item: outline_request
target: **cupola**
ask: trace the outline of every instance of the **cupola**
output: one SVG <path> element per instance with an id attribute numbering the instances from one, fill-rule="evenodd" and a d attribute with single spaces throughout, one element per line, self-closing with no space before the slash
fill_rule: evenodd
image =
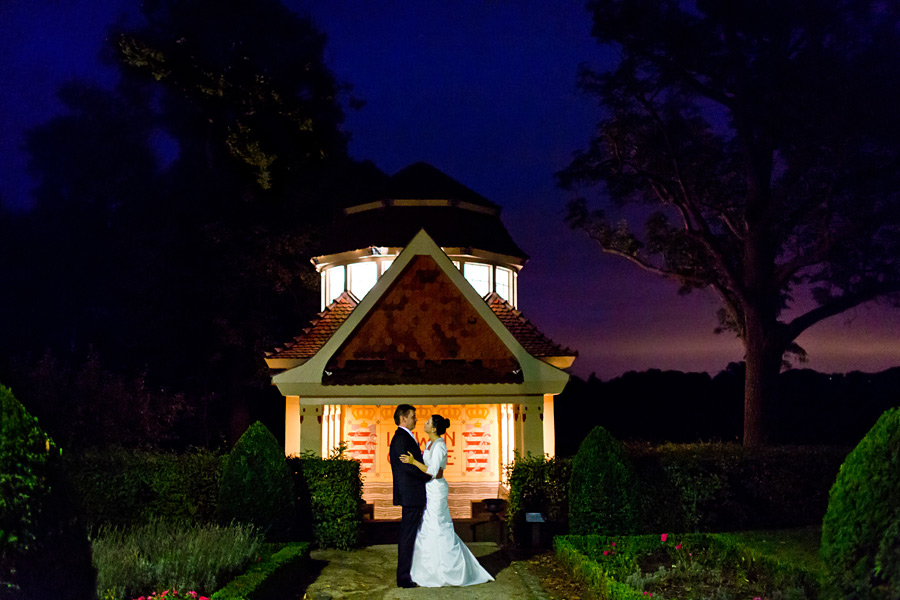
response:
<path id="1" fill-rule="evenodd" d="M 517 276 L 529 258 L 514 242 L 500 219 L 501 208 L 427 163 L 418 162 L 403 169 L 387 179 L 371 200 L 347 206 L 330 236 L 327 253 L 311 259 L 321 277 L 321 304 L 322 310 L 347 291 L 360 301 L 384 274 L 408 242 L 424 228 L 482 298 L 494 293 L 514 307 L 518 306 Z"/>

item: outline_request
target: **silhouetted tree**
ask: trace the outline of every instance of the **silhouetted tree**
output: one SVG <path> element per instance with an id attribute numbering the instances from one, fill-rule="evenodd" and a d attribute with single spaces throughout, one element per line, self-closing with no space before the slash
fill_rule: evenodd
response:
<path id="1" fill-rule="evenodd" d="M 721 299 L 720 330 L 734 331 L 744 343 L 746 366 L 743 439 L 745 446 L 767 443 L 767 416 L 776 400 L 778 375 L 786 355 L 805 356 L 794 340 L 817 322 L 876 298 L 900 299 L 900 114 L 896 109 L 896 88 L 900 82 L 898 6 L 875 0 L 823 3 L 802 0 L 717 2 L 706 0 L 690 3 L 656 0 L 590 1 L 594 37 L 616 50 L 619 61 L 604 73 L 582 68 L 580 86 L 598 97 L 604 110 L 594 141 L 559 176 L 560 184 L 571 189 L 596 187 L 601 198 L 620 207 L 629 204 L 655 206 L 641 235 L 606 210 L 591 210 L 584 196 L 570 203 L 569 223 L 586 231 L 606 252 L 621 256 L 647 271 L 679 281 L 684 291 L 711 287 Z M 811 308 L 793 301 L 795 294 L 809 290 L 815 303 Z"/>
<path id="2" fill-rule="evenodd" d="M 279 417 L 280 397 L 270 384 L 262 353 L 294 335 L 318 306 L 318 279 L 309 261 L 342 200 L 357 194 L 378 171 L 371 164 L 359 165 L 347 157 L 340 87 L 323 63 L 324 36 L 308 21 L 275 2 L 149 1 L 142 4 L 143 22 L 133 30 L 114 32 L 106 57 L 120 67 L 120 81 L 113 91 L 75 82 L 60 90 L 67 112 L 29 132 L 30 169 L 38 182 L 35 210 L 15 218 L 23 253 L 9 277 L 24 284 L 10 312 L 0 317 L 19 333 L 0 342 L 23 359 L 18 365 L 36 364 L 47 348 L 59 362 L 77 368 L 92 351 L 116 381 L 145 381 L 155 395 L 161 386 L 174 395 L 183 392 L 198 426 L 192 444 L 219 440 L 224 432 L 236 438 L 253 418 Z"/>

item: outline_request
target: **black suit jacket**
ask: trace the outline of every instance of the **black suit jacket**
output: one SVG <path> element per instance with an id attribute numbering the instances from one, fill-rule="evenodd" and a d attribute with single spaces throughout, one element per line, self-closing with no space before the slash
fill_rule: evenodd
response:
<path id="1" fill-rule="evenodd" d="M 400 462 L 399 457 L 410 451 L 419 462 L 423 462 L 420 448 L 411 435 L 402 428 L 398 427 L 391 441 L 389 455 L 393 478 L 393 504 L 405 506 L 425 506 L 426 500 L 425 483 L 432 477 L 411 464 Z"/>

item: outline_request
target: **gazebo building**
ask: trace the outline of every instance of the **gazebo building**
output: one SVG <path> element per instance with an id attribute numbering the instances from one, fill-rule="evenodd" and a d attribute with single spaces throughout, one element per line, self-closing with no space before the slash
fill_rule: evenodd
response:
<path id="1" fill-rule="evenodd" d="M 517 311 L 517 275 L 528 259 L 501 224 L 499 207 L 426 163 L 416 163 L 391 176 L 377 200 L 344 209 L 344 217 L 331 237 L 335 245 L 332 252 L 312 259 L 321 277 L 322 310 L 294 341 L 266 356 L 275 384 L 285 397 L 285 453 L 289 455 L 309 450 L 326 455 L 343 442 L 350 455 L 362 463 L 365 499 L 374 505 L 375 518 L 399 518 L 399 507 L 391 506 L 391 473 L 388 456 L 395 407 L 403 402 L 416 406 L 421 423 L 435 412 L 446 416 L 452 422 L 445 436 L 448 449 L 447 478 L 451 485 L 450 509 L 456 519 L 470 516 L 471 500 L 497 496 L 504 477 L 503 468 L 517 452 L 554 455 L 553 397 L 564 389 L 576 353 L 549 340 Z M 415 433 L 423 447 L 427 439 L 420 426 Z"/>

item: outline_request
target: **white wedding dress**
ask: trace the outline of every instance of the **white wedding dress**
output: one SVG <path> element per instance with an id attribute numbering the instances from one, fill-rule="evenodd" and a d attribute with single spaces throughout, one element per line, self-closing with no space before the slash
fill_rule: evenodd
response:
<path id="1" fill-rule="evenodd" d="M 455 533 L 448 506 L 448 485 L 445 479 L 433 479 L 426 483 L 426 506 L 417 535 L 410 574 L 413 581 L 422 587 L 466 586 L 493 581 L 493 577 L 482 567 L 471 552 Z M 423 451 L 423 461 L 432 477 L 441 469 L 446 468 L 447 452 L 444 440 L 439 438 Z"/>

